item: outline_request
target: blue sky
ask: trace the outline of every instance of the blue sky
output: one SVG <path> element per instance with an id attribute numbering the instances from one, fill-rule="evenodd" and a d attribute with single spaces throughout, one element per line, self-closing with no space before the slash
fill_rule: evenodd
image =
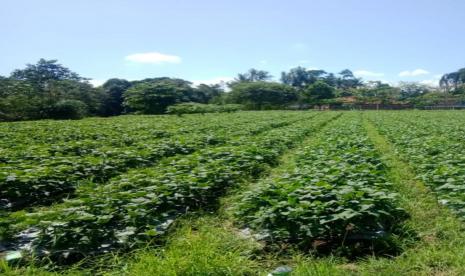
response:
<path id="1" fill-rule="evenodd" d="M 228 79 L 252 67 L 269 71 L 278 79 L 281 71 L 297 66 L 322 69 L 333 72 L 348 68 L 364 79 L 378 79 L 392 82 L 401 81 L 420 81 L 433 84 L 441 74 L 465 67 L 465 36 L 463 30 L 465 23 L 465 1 L 461 0 L 306 0 L 266 0 L 236 0 L 232 1 L 204 0 L 189 1 L 109 0 L 85 0 L 75 1 L 53 0 L 3 0 L 0 9 L 0 75 L 8 75 L 14 68 L 22 68 L 27 63 L 34 63 L 40 58 L 57 59 L 64 65 L 97 83 L 112 77 L 126 78 L 130 80 L 162 76 L 179 77 L 197 82 L 210 82 L 221 79 Z"/>

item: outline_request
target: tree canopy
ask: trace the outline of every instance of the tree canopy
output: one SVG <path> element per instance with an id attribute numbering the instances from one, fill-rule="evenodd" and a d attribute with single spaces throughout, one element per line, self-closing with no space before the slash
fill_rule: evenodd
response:
<path id="1" fill-rule="evenodd" d="M 293 102 L 297 99 L 297 95 L 295 89 L 289 86 L 279 83 L 258 81 L 260 82 L 247 82 L 239 83 L 233 86 L 231 91 L 230 98 L 233 103 L 242 104 L 252 109 L 264 109 L 280 107 Z"/>
<path id="2" fill-rule="evenodd" d="M 259 70 L 252 68 L 247 72 L 238 74 L 235 80 L 237 82 L 248 82 L 265 81 L 270 80 L 272 76 L 267 71 Z"/>
<path id="3" fill-rule="evenodd" d="M 145 114 L 161 114 L 165 112 L 168 106 L 182 102 L 189 102 L 193 94 L 194 90 L 189 84 L 191 83 L 178 79 L 161 78 L 157 79 L 150 79 L 140 82 L 139 82 L 127 90 L 124 94 L 125 99 L 124 103 L 130 110 Z"/>
<path id="4" fill-rule="evenodd" d="M 457 90 L 461 91 L 461 89 L 465 84 L 465 68 L 462 68 L 454 72 L 444 74 L 441 78 L 439 82 L 440 87 L 447 91 L 448 92 L 453 91 L 453 92 Z"/>
<path id="5" fill-rule="evenodd" d="M 46 88 L 46 85 L 52 81 L 62 81 L 64 80 L 81 81 L 85 80 L 85 78 L 80 77 L 77 73 L 73 72 L 67 68 L 57 63 L 57 60 L 49 60 L 41 59 L 35 64 L 27 64 L 25 69 L 18 69 L 12 72 L 10 76 L 13 79 L 26 81 L 35 86 L 42 89 Z"/>
<path id="6" fill-rule="evenodd" d="M 102 86 L 94 87 L 85 78 L 54 60 L 41 59 L 35 64 L 28 64 L 23 68 L 14 70 L 8 77 L 0 76 L 0 120 L 23 120 L 53 118 L 58 119 L 76 119 L 85 116 L 112 116 L 131 113 L 154 114 L 164 114 L 169 106 L 182 103 L 190 104 L 177 106 L 180 108 L 206 106 L 233 104 L 242 104 L 241 108 L 252 109 L 308 108 L 313 105 L 336 104 L 401 104 L 425 105 L 458 103 L 465 104 L 465 67 L 443 75 L 439 83 L 441 89 L 414 82 L 401 82 L 397 85 L 392 85 L 378 81 L 363 81 L 347 68 L 336 73 L 318 69 L 310 69 L 299 66 L 281 73 L 280 82 L 274 82 L 269 72 L 252 68 L 238 75 L 232 82 L 228 83 L 228 92 L 220 84 L 212 85 L 202 84 L 195 86 L 190 82 L 179 78 L 155 77 L 132 81 L 116 78 L 109 79 Z"/>
<path id="7" fill-rule="evenodd" d="M 106 81 L 102 86 L 106 98 L 103 107 L 102 113 L 106 116 L 113 116 L 122 114 L 124 112 L 124 108 L 123 104 L 124 100 L 124 92 L 132 86 L 132 83 L 128 81 L 123 79 L 114 78 Z"/>
<path id="8" fill-rule="evenodd" d="M 320 103 L 322 99 L 323 100 L 327 99 L 334 98 L 335 94 L 335 90 L 334 88 L 323 81 L 319 80 L 314 83 L 308 86 L 302 91 L 302 95 L 301 97 L 304 103 Z"/>

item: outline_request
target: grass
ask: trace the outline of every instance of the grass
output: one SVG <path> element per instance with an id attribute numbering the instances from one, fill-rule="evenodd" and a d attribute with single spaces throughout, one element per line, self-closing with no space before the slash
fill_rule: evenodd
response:
<path id="1" fill-rule="evenodd" d="M 132 275 L 136 276 L 153 275 L 165 275 L 169 276 L 180 275 L 256 275 L 264 273 L 261 269 L 258 261 L 255 257 L 257 251 L 261 250 L 261 245 L 252 239 L 238 234 L 237 230 L 228 223 L 223 221 L 217 217 L 207 215 L 199 218 L 186 218 L 182 221 L 168 238 L 165 247 L 140 249 L 128 255 L 108 255 L 94 261 L 94 267 L 87 270 L 77 265 L 61 272 L 49 272 L 43 268 L 34 266 L 34 264 L 18 267 L 8 265 L 4 262 L 0 262 L 0 274 L 9 276 L 30 275 L 48 276 L 55 275 Z"/>
<path id="2" fill-rule="evenodd" d="M 119 270 L 107 274 L 110 275 L 116 275 L 120 274 L 129 275 L 168 275 L 172 276 L 179 275 L 256 275 L 261 273 L 258 261 L 254 259 L 256 251 L 260 250 L 261 245 L 250 238 L 239 235 L 233 227 L 216 217 L 208 216 L 193 220 L 188 219 L 183 222 L 181 227 L 169 238 L 167 245 L 163 248 L 151 250 L 144 250 L 137 253 L 130 259 L 127 266 Z"/>

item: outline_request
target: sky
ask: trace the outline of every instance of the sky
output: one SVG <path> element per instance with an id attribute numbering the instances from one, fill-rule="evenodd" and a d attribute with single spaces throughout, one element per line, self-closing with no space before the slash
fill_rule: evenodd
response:
<path id="1" fill-rule="evenodd" d="M 459 0 L 247 0 L 220 1 L 216 0 L 172 0 L 168 1 L 148 0 L 84 0 L 76 1 L 54 0 L 1 0 L 0 11 L 0 75 L 7 76 L 15 69 L 22 68 L 28 63 L 36 63 L 40 58 L 53 59 L 97 84 L 114 77 L 132 80 L 163 76 L 183 78 L 198 83 L 213 83 L 222 80 L 229 80 L 251 68 L 269 71 L 277 81 L 281 72 L 297 66 L 336 72 L 347 68 L 365 80 L 380 80 L 393 83 L 400 81 L 416 81 L 428 84 L 436 84 L 441 75 L 465 67 L 465 37 L 463 29 L 465 25 L 465 0 Z"/>

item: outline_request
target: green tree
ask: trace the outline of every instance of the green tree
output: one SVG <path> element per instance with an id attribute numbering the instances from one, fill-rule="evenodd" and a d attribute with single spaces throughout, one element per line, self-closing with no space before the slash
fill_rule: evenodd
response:
<path id="1" fill-rule="evenodd" d="M 455 90 L 460 87 L 460 86 L 465 84 L 465 68 L 462 68 L 454 72 L 444 74 L 441 78 L 439 82 L 440 87 L 446 91 L 449 92 Z"/>
<path id="2" fill-rule="evenodd" d="M 301 99 L 303 102 L 310 103 L 321 103 L 323 99 L 324 100 L 330 99 L 335 97 L 335 88 L 329 85 L 325 82 L 321 80 L 320 80 L 310 85 L 303 90 L 301 95 Z"/>
<path id="3" fill-rule="evenodd" d="M 161 78 L 157 79 L 153 79 L 148 81 L 140 81 L 129 89 L 124 94 L 124 105 L 133 111 L 145 114 L 161 114 L 165 112 L 168 106 L 182 102 L 189 102 L 191 96 L 193 92 L 193 88 L 188 84 L 190 83 L 178 79 Z"/>
<path id="4" fill-rule="evenodd" d="M 356 90 L 357 92 L 356 96 L 359 103 L 370 104 L 376 104 L 379 108 L 379 105 L 391 104 L 401 99 L 401 88 L 397 87 L 390 86 L 389 84 L 378 81 L 369 81 L 365 86 L 360 88 Z"/>
<path id="5" fill-rule="evenodd" d="M 458 95 L 465 95 L 465 84 L 461 85 L 459 85 L 455 90 L 454 88 L 453 94 Z"/>
<path id="6" fill-rule="evenodd" d="M 195 97 L 192 101 L 202 103 L 207 103 L 211 102 L 214 98 L 217 98 L 221 96 L 224 92 L 224 91 L 219 84 L 212 85 L 200 84 L 194 89 L 194 93 Z"/>
<path id="7" fill-rule="evenodd" d="M 42 105 L 41 99 L 37 93 L 35 93 L 34 89 L 30 84 L 23 81 L 2 77 L 0 80 L 0 120 L 8 121 L 15 120 L 25 120 L 39 118 Z"/>
<path id="8" fill-rule="evenodd" d="M 0 104 L 2 117 L 11 120 L 53 118 L 52 113 L 58 103 L 67 100 L 73 100 L 83 102 L 86 106 L 86 110 L 92 115 L 100 115 L 104 95 L 101 89 L 95 89 L 88 83 L 86 79 L 81 77 L 76 73 L 56 62 L 56 60 L 49 60 L 41 59 L 35 64 L 29 64 L 23 69 L 18 69 L 12 72 L 10 78 L 3 78 L 0 80 L 1 94 Z"/>
<path id="9" fill-rule="evenodd" d="M 124 110 L 123 102 L 124 98 L 123 96 L 125 91 L 130 88 L 132 84 L 128 81 L 124 79 L 113 78 L 106 81 L 102 86 L 105 96 L 105 98 L 103 103 L 102 112 L 104 116 L 113 116 L 122 114 Z"/>
<path id="10" fill-rule="evenodd" d="M 47 95 L 51 95 L 51 99 L 48 103 L 54 105 L 61 101 L 66 100 L 76 100 L 81 102 L 85 104 L 87 110 L 86 114 L 95 115 L 103 115 L 103 106 L 105 98 L 105 93 L 101 87 L 95 88 L 87 82 L 81 82 L 73 80 L 60 80 L 58 81 L 51 81 L 46 89 Z"/>
<path id="11" fill-rule="evenodd" d="M 330 73 L 326 75 L 323 80 L 329 85 L 333 87 L 337 87 L 338 83 L 338 79 L 335 75 L 334 73 Z"/>
<path id="12" fill-rule="evenodd" d="M 348 69 L 345 69 L 338 73 L 342 77 L 340 77 L 337 82 L 337 87 L 343 90 L 350 90 L 351 88 L 355 88 L 359 87 L 363 84 L 361 79 L 360 78 L 356 78 L 352 71 Z"/>
<path id="13" fill-rule="evenodd" d="M 54 119 L 82 119 L 87 113 L 87 106 L 84 102 L 77 100 L 61 100 L 53 106 L 49 112 L 49 116 Z"/>
<path id="14" fill-rule="evenodd" d="M 233 86 L 229 96 L 230 98 L 230 102 L 244 105 L 250 109 L 259 109 L 257 110 L 282 107 L 296 100 L 297 96 L 295 89 L 287 85 L 269 82 L 242 82 L 244 83 L 239 83 Z"/>
<path id="15" fill-rule="evenodd" d="M 431 91 L 433 92 L 423 94 L 417 97 L 412 99 L 412 103 L 417 107 L 421 107 L 438 105 L 442 105 L 447 104 L 446 100 L 447 100 L 446 94 L 442 92 L 436 91 Z"/>
<path id="16" fill-rule="evenodd" d="M 427 85 L 422 84 L 415 82 L 400 82 L 398 88 L 399 86 L 400 92 L 400 99 L 405 100 L 406 100 L 420 96 L 427 93 L 431 92 L 433 89 Z"/>
<path id="17" fill-rule="evenodd" d="M 312 83 L 312 79 L 305 68 L 300 66 L 299 67 L 293 68 L 288 72 L 282 72 L 281 75 L 281 82 L 288 85 L 298 88 L 302 88 Z"/>
<path id="18" fill-rule="evenodd" d="M 49 60 L 41 59 L 35 64 L 27 64 L 25 69 L 18 69 L 12 72 L 10 77 L 13 79 L 27 81 L 33 85 L 40 90 L 44 90 L 50 81 L 58 81 L 65 80 L 82 81 L 87 79 L 81 77 L 76 73 L 65 67 L 57 63 L 57 60 Z"/>

